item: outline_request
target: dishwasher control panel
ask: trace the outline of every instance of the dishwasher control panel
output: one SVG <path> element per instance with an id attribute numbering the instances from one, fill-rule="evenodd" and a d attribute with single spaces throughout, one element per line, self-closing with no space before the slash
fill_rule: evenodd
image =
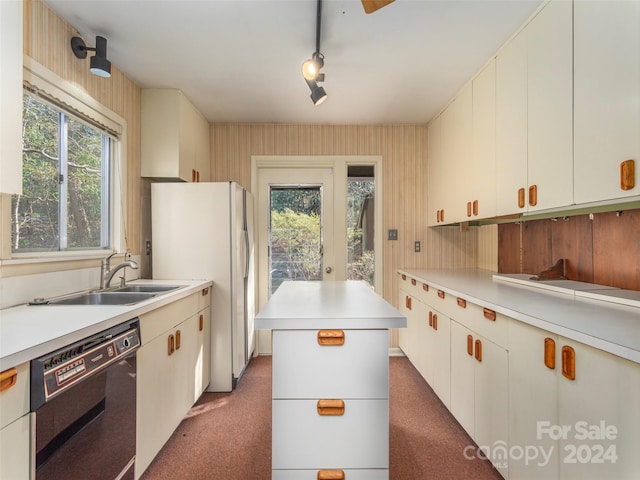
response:
<path id="1" fill-rule="evenodd" d="M 92 336 L 32 361 L 31 366 L 31 410 L 34 411 L 49 400 L 86 378 L 95 374 L 104 369 L 116 361 L 127 357 L 140 347 L 140 339 L 139 322 L 136 320 L 113 328 Z"/>

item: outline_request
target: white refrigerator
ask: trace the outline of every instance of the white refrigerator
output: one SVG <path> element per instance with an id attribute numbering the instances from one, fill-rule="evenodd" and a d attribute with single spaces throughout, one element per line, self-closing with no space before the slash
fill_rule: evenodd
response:
<path id="1" fill-rule="evenodd" d="M 240 379 L 254 350 L 254 327 L 255 305 L 253 229 L 253 196 L 241 186 L 234 182 L 205 182 L 201 183 L 152 183 L 151 188 L 152 222 L 152 278 L 157 279 L 213 279 L 211 343 L 211 381 L 206 391 L 225 392 L 233 390 Z"/>

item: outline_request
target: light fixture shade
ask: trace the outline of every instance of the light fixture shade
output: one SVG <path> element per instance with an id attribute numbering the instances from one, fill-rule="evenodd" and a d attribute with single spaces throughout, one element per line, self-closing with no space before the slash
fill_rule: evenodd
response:
<path id="1" fill-rule="evenodd" d="M 323 87 L 317 85 L 313 88 L 310 96 L 315 106 L 316 105 L 317 106 L 321 104 L 327 99 L 327 95 Z"/>
<path id="2" fill-rule="evenodd" d="M 302 66 L 302 71 L 303 75 L 306 80 L 316 80 L 320 74 L 320 70 L 324 65 L 323 55 L 316 52 L 314 52 L 311 59 L 304 62 Z"/>
<path id="3" fill-rule="evenodd" d="M 101 57 L 96 54 L 95 56 L 91 57 L 90 62 L 90 69 L 91 73 L 101 77 L 107 78 L 111 76 L 111 63 L 107 58 Z"/>

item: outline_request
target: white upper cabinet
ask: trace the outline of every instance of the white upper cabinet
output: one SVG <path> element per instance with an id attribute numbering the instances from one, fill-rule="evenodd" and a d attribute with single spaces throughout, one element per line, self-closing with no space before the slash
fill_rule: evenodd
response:
<path id="1" fill-rule="evenodd" d="M 572 186 L 573 175 L 572 114 L 572 3 L 565 0 L 556 0 L 550 2 L 532 21 L 527 27 L 528 45 L 528 70 L 527 74 L 528 86 L 528 123 L 527 202 L 528 211 L 541 210 L 571 205 L 573 201 Z"/>
<path id="2" fill-rule="evenodd" d="M 210 131 L 208 122 L 190 102 L 181 91 L 174 89 L 142 89 L 141 152 L 142 158 L 141 173 L 142 177 L 179 180 L 190 182 L 208 181 L 210 173 Z"/>
<path id="3" fill-rule="evenodd" d="M 472 155 L 473 163 L 470 177 L 472 178 L 471 189 L 471 195 L 466 197 L 467 205 L 467 218 L 471 219 L 492 217 L 496 215 L 496 193 L 495 184 L 496 180 L 495 151 L 495 59 L 492 59 L 476 78 L 472 81 L 473 99 L 472 120 L 473 118 Z"/>
<path id="4" fill-rule="evenodd" d="M 502 215 L 523 211 L 525 207 L 524 195 L 519 201 L 518 191 L 524 193 L 527 180 L 526 176 L 527 166 L 527 50 L 526 31 L 521 31 L 500 53 L 496 59 L 496 182 L 497 214 Z"/>
<path id="5" fill-rule="evenodd" d="M 438 116 L 429 123 L 427 134 L 428 154 L 428 225 L 433 226 L 440 223 L 441 197 L 441 151 L 441 116 Z"/>
<path id="6" fill-rule="evenodd" d="M 23 58 L 23 8 L 22 1 L 0 1 L 0 138 L 0 193 L 15 194 L 22 194 L 22 80 Z"/>
<path id="7" fill-rule="evenodd" d="M 573 154 L 572 147 L 572 2 L 557 0 L 548 3 L 539 13 L 496 57 L 496 118 L 497 214 L 502 215 L 554 208 L 570 205 L 572 201 Z"/>
<path id="8" fill-rule="evenodd" d="M 589 2 L 577 0 L 574 4 L 574 128 L 574 197 L 577 204 L 640 195 L 640 188 L 637 184 L 640 155 L 640 1 Z M 621 188 L 621 163 L 632 159 L 635 167 L 636 186 L 626 189 Z"/>

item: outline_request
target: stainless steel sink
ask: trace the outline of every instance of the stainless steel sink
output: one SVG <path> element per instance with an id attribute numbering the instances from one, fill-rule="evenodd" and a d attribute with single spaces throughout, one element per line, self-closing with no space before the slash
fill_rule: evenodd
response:
<path id="1" fill-rule="evenodd" d="M 150 292 L 152 293 L 167 292 L 181 287 L 177 285 L 167 285 L 145 284 L 137 284 L 135 285 L 131 285 L 124 287 L 115 289 L 115 292 Z"/>
<path id="2" fill-rule="evenodd" d="M 89 292 L 49 301 L 48 305 L 131 305 L 146 300 L 155 296 L 155 294 L 150 292 L 127 292 L 112 291 L 108 292 Z"/>

